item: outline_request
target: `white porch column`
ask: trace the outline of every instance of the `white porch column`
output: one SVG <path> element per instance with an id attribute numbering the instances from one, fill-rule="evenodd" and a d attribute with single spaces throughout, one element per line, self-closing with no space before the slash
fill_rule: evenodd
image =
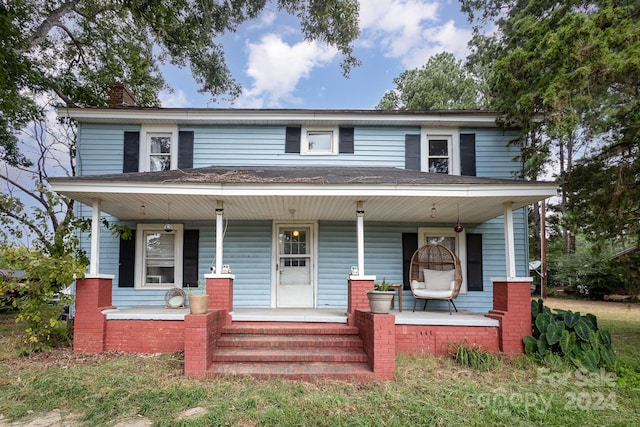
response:
<path id="1" fill-rule="evenodd" d="M 356 213 L 357 217 L 357 244 L 358 266 L 358 276 L 365 276 L 364 265 L 364 210 L 362 201 L 358 201 Z"/>
<path id="2" fill-rule="evenodd" d="M 217 201 L 217 206 L 215 211 L 216 215 L 216 255 L 215 274 L 219 276 L 222 272 L 223 260 L 223 219 L 224 210 L 223 207 L 223 203 L 222 199 Z"/>
<path id="3" fill-rule="evenodd" d="M 91 235 L 91 245 L 90 268 L 90 275 L 96 277 L 99 273 L 100 244 L 100 199 L 92 199 L 92 212 Z"/>
<path id="4" fill-rule="evenodd" d="M 514 232 L 513 217 L 512 202 L 504 203 L 504 221 L 505 243 L 506 267 L 506 278 L 512 278 L 516 277 L 515 247 Z"/>

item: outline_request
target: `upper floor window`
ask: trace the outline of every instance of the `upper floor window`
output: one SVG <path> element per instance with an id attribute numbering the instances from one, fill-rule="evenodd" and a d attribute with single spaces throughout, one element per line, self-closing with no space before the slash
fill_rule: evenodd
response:
<path id="1" fill-rule="evenodd" d="M 450 142 L 451 138 L 440 138 L 436 139 L 430 139 L 427 141 L 428 147 L 427 154 L 428 152 L 427 165 L 428 172 L 435 173 L 449 174 L 451 161 L 450 154 Z"/>
<path id="2" fill-rule="evenodd" d="M 139 171 L 151 172 L 176 169 L 178 165 L 178 135 L 177 128 L 173 127 L 143 127 L 141 133 L 140 160 Z"/>
<path id="3" fill-rule="evenodd" d="M 460 153 L 459 146 L 459 137 L 457 129 L 423 129 L 422 136 L 422 170 L 432 173 L 451 174 L 460 175 L 459 155 Z"/>
<path id="4" fill-rule="evenodd" d="M 338 145 L 336 140 L 337 130 L 331 129 L 306 129 L 303 133 L 301 148 L 301 154 L 318 155 L 337 154 Z"/>
<path id="5" fill-rule="evenodd" d="M 305 128 L 298 126 L 286 126 L 285 143 L 285 153 L 295 153 L 303 155 L 323 155 L 354 154 L 354 127 L 327 127 Z"/>

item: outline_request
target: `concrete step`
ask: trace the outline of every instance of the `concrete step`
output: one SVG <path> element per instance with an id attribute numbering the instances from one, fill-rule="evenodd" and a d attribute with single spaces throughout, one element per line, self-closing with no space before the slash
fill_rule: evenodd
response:
<path id="1" fill-rule="evenodd" d="M 218 348 L 213 357 L 213 362 L 318 362 L 355 363 L 367 363 L 367 357 L 362 348 L 346 349 L 301 349 L 279 348 L 274 349 L 268 348 L 248 348 L 240 347 L 238 348 Z"/>
<path id="2" fill-rule="evenodd" d="M 223 334 L 217 341 L 218 348 L 227 347 L 246 347 L 261 348 L 270 347 L 293 348 L 363 348 L 362 340 L 356 335 L 297 335 L 263 334 Z"/>
<path id="3" fill-rule="evenodd" d="M 373 378 L 373 373 L 367 363 L 367 357 L 357 328 L 343 324 L 329 323 L 259 322 L 235 322 L 223 328 L 222 333 L 216 345 L 208 375 L 248 375 L 258 378 L 270 378 L 277 377 L 308 380 L 318 378 L 367 380 Z"/>
<path id="4" fill-rule="evenodd" d="M 286 335 L 293 334 L 316 335 L 358 335 L 358 327 L 335 323 L 298 323 L 276 322 L 233 322 L 232 324 L 223 328 L 221 333 L 248 334 L 263 334 Z"/>
<path id="5" fill-rule="evenodd" d="M 261 379 L 282 378 L 300 380 L 311 380 L 319 378 L 327 379 L 344 380 L 366 381 L 375 379 L 372 371 L 366 363 L 337 363 L 315 362 L 298 363 L 280 362 L 254 363 L 256 362 L 235 362 L 233 363 L 214 363 L 207 373 L 212 376 L 225 375 L 246 375 Z"/>

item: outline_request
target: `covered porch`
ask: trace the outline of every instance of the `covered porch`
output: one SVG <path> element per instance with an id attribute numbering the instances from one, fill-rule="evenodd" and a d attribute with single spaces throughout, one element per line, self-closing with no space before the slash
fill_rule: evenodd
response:
<path id="1" fill-rule="evenodd" d="M 555 184 L 434 174 L 389 168 L 213 168 L 54 179 L 51 184 L 56 191 L 92 207 L 91 260 L 89 275 L 77 282 L 74 352 L 97 352 L 109 350 L 140 352 L 185 351 L 185 374 L 201 377 L 213 375 L 220 338 L 241 326 L 253 331 L 271 325 L 268 329 L 292 332 L 290 324 L 295 323 L 310 335 L 334 328 L 316 325 L 337 324 L 340 331 L 358 336 L 366 356 L 368 369 L 379 379 L 393 379 L 396 354 L 446 354 L 452 343 L 474 343 L 491 351 L 512 354 L 522 352 L 522 337 L 530 333 L 529 278 L 517 278 L 513 212 L 533 202 L 555 195 Z M 404 311 L 381 315 L 369 313 L 366 290 L 372 289 L 377 279 L 369 265 L 365 265 L 365 223 L 428 222 L 453 228 L 455 223 L 478 224 L 500 216 L 504 217 L 504 277 L 491 279 L 493 304 L 483 314 L 460 312 L 452 316 L 446 311 L 410 311 L 412 304 L 405 301 Z M 277 298 L 280 261 L 272 254 L 272 270 L 263 280 L 272 282 L 271 307 L 251 308 L 234 305 L 234 281 L 244 273 L 225 261 L 225 233 L 227 221 L 245 221 L 249 220 L 297 222 L 352 221 L 354 229 L 353 262 L 337 281 L 344 291 L 346 309 L 318 309 L 317 298 L 303 308 L 282 309 Z M 170 225 L 186 221 L 210 221 L 215 226 L 215 248 L 210 274 L 204 274 L 209 302 L 209 313 L 202 315 L 192 315 L 180 310 L 155 307 L 116 308 L 112 303 L 114 277 L 100 272 L 100 219 L 103 212 L 127 222 L 153 221 Z M 314 282 L 315 289 L 322 284 L 319 279 Z"/>

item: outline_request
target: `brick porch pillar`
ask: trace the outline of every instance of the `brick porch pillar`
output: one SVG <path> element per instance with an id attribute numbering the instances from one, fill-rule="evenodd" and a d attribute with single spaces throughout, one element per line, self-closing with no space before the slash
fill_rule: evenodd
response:
<path id="1" fill-rule="evenodd" d="M 500 350 L 506 354 L 520 354 L 524 352 L 523 338 L 532 333 L 531 307 L 531 293 L 530 288 L 533 278 L 529 277 L 522 278 L 492 278 L 493 286 L 493 308 L 486 316 L 500 321 L 500 330 L 499 334 Z"/>
<path id="2" fill-rule="evenodd" d="M 393 380 L 395 376 L 396 344 L 395 315 L 389 314 L 373 314 L 367 308 L 367 311 L 357 310 L 354 314 L 355 324 L 359 330 L 359 334 L 363 342 L 364 350 L 367 355 L 369 366 L 374 373 L 376 378 L 380 380 Z"/>
<path id="3" fill-rule="evenodd" d="M 369 311 L 369 306 L 368 299 L 365 291 L 374 289 L 375 276 L 354 276 L 350 275 L 348 281 L 348 311 L 347 309 L 348 324 L 352 326 L 355 325 L 355 310 Z"/>
<path id="4" fill-rule="evenodd" d="M 184 317 L 184 371 L 185 375 L 197 378 L 203 378 L 207 376 L 207 372 L 212 364 L 215 347 L 225 321 L 226 312 L 220 310 L 211 310 L 207 313 L 194 315 L 189 314 Z"/>
<path id="5" fill-rule="evenodd" d="M 231 324 L 231 313 L 233 310 L 233 284 L 235 276 L 232 274 L 205 274 L 206 284 L 206 292 L 209 296 L 209 310 L 223 310 L 226 314 L 226 324 Z"/>
<path id="6" fill-rule="evenodd" d="M 101 311 L 112 308 L 112 283 L 114 276 L 110 275 L 95 275 L 76 280 L 73 350 L 76 353 L 98 353 L 105 350 L 106 328 L 106 317 Z"/>

